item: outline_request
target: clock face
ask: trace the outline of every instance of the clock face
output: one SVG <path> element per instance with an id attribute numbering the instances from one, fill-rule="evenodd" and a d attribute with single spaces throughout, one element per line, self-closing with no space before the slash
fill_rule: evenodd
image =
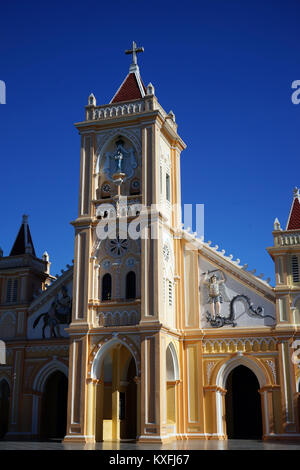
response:
<path id="1" fill-rule="evenodd" d="M 111 188 L 109 184 L 108 183 L 104 183 L 106 184 L 103 184 L 102 189 L 103 192 L 108 193 L 111 191 Z"/>
<path id="2" fill-rule="evenodd" d="M 140 182 L 138 180 L 134 180 L 132 183 L 132 188 L 136 190 L 140 188 Z"/>

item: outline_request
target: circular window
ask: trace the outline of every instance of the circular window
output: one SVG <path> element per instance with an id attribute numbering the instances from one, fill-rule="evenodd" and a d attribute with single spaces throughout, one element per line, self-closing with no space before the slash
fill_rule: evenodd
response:
<path id="1" fill-rule="evenodd" d="M 108 246 L 110 254 L 113 256 L 121 256 L 128 251 L 128 240 L 126 239 L 121 239 L 118 237 L 115 239 L 113 239 L 109 240 Z"/>

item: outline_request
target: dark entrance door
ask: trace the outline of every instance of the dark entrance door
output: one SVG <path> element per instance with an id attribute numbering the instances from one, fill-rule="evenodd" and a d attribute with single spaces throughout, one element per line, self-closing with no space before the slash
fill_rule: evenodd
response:
<path id="1" fill-rule="evenodd" d="M 46 382 L 42 400 L 41 432 L 41 437 L 46 438 L 55 438 L 62 439 L 66 434 L 67 406 L 67 396 L 68 382 L 66 377 L 61 371 L 56 371 L 50 375 Z"/>
<path id="2" fill-rule="evenodd" d="M 4 437 L 8 430 L 9 411 L 9 407 L 10 391 L 9 386 L 5 379 L 0 382 L 0 440 Z"/>
<path id="3" fill-rule="evenodd" d="M 127 376 L 127 384 L 125 392 L 120 392 L 120 410 L 119 417 L 121 421 L 120 424 L 120 439 L 136 439 L 137 429 L 137 396 L 136 383 L 134 382 L 134 378 L 136 375 L 136 368 L 134 359 L 132 359 L 129 365 Z"/>
<path id="4" fill-rule="evenodd" d="M 225 400 L 226 412 L 226 422 L 228 439 L 262 439 L 262 423 L 261 400 L 260 395 L 258 391 L 260 387 L 257 379 L 254 373 L 248 368 L 244 366 L 237 366 L 229 375 L 226 384 L 227 391 Z"/>

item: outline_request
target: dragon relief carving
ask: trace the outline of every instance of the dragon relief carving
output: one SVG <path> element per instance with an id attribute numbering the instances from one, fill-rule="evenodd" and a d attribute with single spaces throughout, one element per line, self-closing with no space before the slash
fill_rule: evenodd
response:
<path id="1" fill-rule="evenodd" d="M 206 321 L 214 328 L 220 328 L 226 325 L 230 325 L 233 327 L 237 326 L 236 317 L 236 305 L 239 301 L 243 302 L 246 308 L 245 311 L 250 316 L 262 319 L 266 318 L 270 318 L 274 321 L 275 320 L 272 315 L 264 314 L 264 308 L 260 306 L 254 307 L 253 303 L 247 295 L 243 294 L 237 294 L 231 300 L 226 291 L 225 283 L 226 281 L 223 272 L 218 269 L 214 270 L 201 273 L 205 276 L 202 284 L 206 289 L 208 297 L 205 303 L 210 305 L 210 311 L 206 311 Z M 229 309 L 229 316 L 221 316 L 221 304 L 224 302 L 230 302 Z M 221 273 L 221 279 L 214 273 L 218 271 Z M 209 277 L 212 272 L 213 274 Z"/>

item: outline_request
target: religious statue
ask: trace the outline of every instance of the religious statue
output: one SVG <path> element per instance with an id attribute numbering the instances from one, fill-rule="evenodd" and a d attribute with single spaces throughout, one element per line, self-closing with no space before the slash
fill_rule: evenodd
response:
<path id="1" fill-rule="evenodd" d="M 114 175 L 122 173 L 125 175 L 123 181 L 131 178 L 134 174 L 134 172 L 138 165 L 136 160 L 135 151 L 133 147 L 125 147 L 125 143 L 120 136 L 116 142 L 116 148 L 111 152 L 107 152 L 102 157 L 104 160 L 102 170 L 105 175 L 106 175 L 107 179 L 114 182 Z"/>
<path id="2" fill-rule="evenodd" d="M 236 309 L 236 305 L 240 302 L 244 303 L 246 313 L 250 316 L 262 319 L 270 318 L 275 322 L 275 318 L 271 315 L 265 314 L 263 307 L 259 306 L 255 308 L 250 298 L 244 294 L 237 294 L 231 299 L 227 296 L 225 285 L 225 277 L 221 270 L 215 270 L 202 273 L 205 277 L 202 284 L 207 288 L 206 289 L 208 296 L 206 304 L 210 304 L 210 312 L 206 311 L 206 318 L 208 323 L 214 328 L 219 328 L 229 324 L 233 327 L 237 326 Z M 221 315 L 221 304 L 224 302 L 230 302 L 229 309 L 229 313 L 227 316 Z M 215 273 L 209 277 L 209 274 L 216 271 L 220 271 L 222 277 L 220 280 Z"/>
<path id="3" fill-rule="evenodd" d="M 203 283 L 207 286 L 208 290 L 208 295 L 209 297 L 208 302 L 210 305 L 211 317 L 214 321 L 216 317 L 220 315 L 221 308 L 221 304 L 224 300 L 228 302 L 224 287 L 221 285 L 226 281 L 222 272 L 222 279 L 218 279 L 214 273 L 210 278 L 208 276 L 209 272 L 205 273 L 205 275 Z"/>
<path id="4" fill-rule="evenodd" d="M 122 173 L 122 165 L 123 155 L 121 151 L 119 150 L 118 149 L 117 153 L 114 158 L 115 158 L 116 163 L 117 161 L 117 166 L 116 173 Z"/>

